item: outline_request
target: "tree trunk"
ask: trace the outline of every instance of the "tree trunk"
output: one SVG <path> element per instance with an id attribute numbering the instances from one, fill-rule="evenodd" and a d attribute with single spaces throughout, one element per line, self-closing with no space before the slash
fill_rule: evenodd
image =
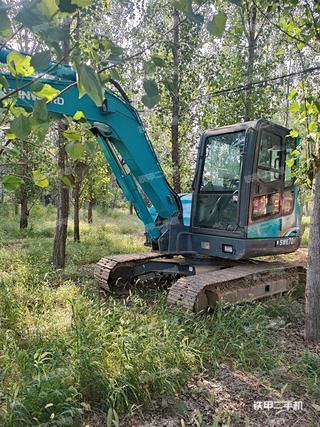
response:
<path id="1" fill-rule="evenodd" d="M 23 183 L 21 187 L 19 192 L 20 210 L 20 229 L 26 229 L 28 226 L 28 217 L 29 213 L 28 210 L 29 194 L 27 184 Z M 21 158 L 22 162 L 20 170 L 21 176 L 25 177 L 29 177 L 31 178 L 29 170 L 29 155 L 28 144 L 25 140 L 22 143 L 22 154 Z"/>
<path id="2" fill-rule="evenodd" d="M 130 215 L 133 215 L 133 205 L 131 202 L 130 205 L 129 209 Z"/>
<path id="3" fill-rule="evenodd" d="M 56 222 L 53 251 L 53 264 L 58 268 L 64 268 L 65 264 L 66 248 L 69 208 L 69 189 L 65 187 L 64 183 L 60 180 L 58 187 L 58 198 Z M 65 150 L 65 142 L 64 131 L 67 129 L 68 125 L 61 120 L 58 124 L 58 156 L 57 160 L 58 166 L 58 175 L 61 176 L 65 175 L 67 163 L 67 154 Z M 68 54 L 70 46 L 70 18 L 66 18 L 63 25 L 67 30 L 68 34 L 63 41 L 63 53 L 65 57 L 65 62 L 67 65 L 69 61 Z"/>
<path id="4" fill-rule="evenodd" d="M 69 189 L 65 187 L 64 183 L 60 180 L 58 187 L 58 201 L 56 223 L 53 252 L 53 264 L 59 268 L 64 268 L 65 264 L 67 229 L 68 225 L 69 203 Z M 60 176 L 65 174 L 65 171 L 67 159 L 67 155 L 65 149 L 65 138 L 63 132 L 67 129 L 67 125 L 61 121 L 58 125 L 58 167 Z"/>
<path id="5" fill-rule="evenodd" d="M 88 224 L 92 224 L 93 222 L 93 202 L 91 201 L 89 201 L 88 208 Z"/>
<path id="6" fill-rule="evenodd" d="M 28 207 L 28 200 L 26 194 L 23 193 L 25 193 L 23 190 L 20 206 L 21 206 L 20 213 L 20 229 L 26 229 L 28 226 L 28 214 L 29 216 Z"/>
<path id="7" fill-rule="evenodd" d="M 254 68 L 254 63 L 256 52 L 257 35 L 256 34 L 257 10 L 255 6 L 252 6 L 250 13 L 248 17 L 248 29 L 247 33 L 248 51 L 248 55 L 246 75 L 246 84 L 248 87 L 245 93 L 245 112 L 244 117 L 245 121 L 249 121 L 254 119 L 253 103 L 252 94 L 252 87 Z"/>
<path id="8" fill-rule="evenodd" d="M 172 143 L 171 153 L 173 169 L 173 187 L 178 193 L 181 192 L 180 165 L 179 129 L 180 102 L 179 97 L 179 21 L 179 12 L 174 8 L 173 17 L 173 41 L 172 45 L 173 61 L 173 68 L 174 72 L 173 77 L 172 104 L 172 112 L 171 135 L 171 145 Z"/>
<path id="9" fill-rule="evenodd" d="M 305 336 L 308 341 L 320 341 L 320 261 L 319 263 L 320 257 L 320 160 L 318 159 L 314 176 L 313 187 L 313 207 L 311 217 L 309 238 L 308 261 L 306 292 L 306 311 Z"/>
<path id="10" fill-rule="evenodd" d="M 76 242 L 80 242 L 80 188 L 81 184 L 79 180 L 77 180 L 74 187 L 73 191 L 74 201 L 74 241 Z"/>

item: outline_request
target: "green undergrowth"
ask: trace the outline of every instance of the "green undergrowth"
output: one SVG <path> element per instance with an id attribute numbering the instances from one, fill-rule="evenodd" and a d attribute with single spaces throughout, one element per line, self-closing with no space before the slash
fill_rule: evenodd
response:
<path id="1" fill-rule="evenodd" d="M 142 229 L 135 217 L 119 211 L 109 216 L 104 212 L 95 212 L 96 221 L 94 225 L 81 224 L 81 243 L 73 243 L 71 232 L 68 244 L 68 265 L 65 272 L 55 271 L 50 263 L 54 225 L 54 209 L 37 208 L 32 214 L 30 231 L 17 231 L 17 219 L 7 207 L 1 212 L 0 251 L 0 426 L 81 425 L 83 417 L 93 412 L 109 414 L 116 426 L 118 415 L 146 407 L 154 399 L 166 393 L 176 394 L 192 374 L 219 369 L 219 364 L 226 363 L 245 370 L 267 372 L 276 366 L 286 366 L 286 360 L 278 345 L 274 325 L 274 320 L 280 318 L 284 324 L 297 321 L 297 307 L 290 302 L 257 304 L 218 309 L 214 315 L 196 316 L 179 309 L 169 309 L 166 304 L 166 295 L 161 291 L 134 292 L 125 300 L 102 297 L 96 290 L 91 274 L 81 268 L 96 261 L 102 256 L 113 253 L 144 251 Z M 314 394 L 317 390 L 315 379 L 319 372 L 319 358 L 303 356 L 294 369 L 298 376 L 299 369 L 306 373 L 305 388 Z"/>

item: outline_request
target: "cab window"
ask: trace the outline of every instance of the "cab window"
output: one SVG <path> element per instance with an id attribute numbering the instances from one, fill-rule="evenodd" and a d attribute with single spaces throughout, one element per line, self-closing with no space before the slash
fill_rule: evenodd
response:
<path id="1" fill-rule="evenodd" d="M 281 137 L 270 132 L 262 131 L 259 149 L 258 160 L 257 175 L 258 179 L 266 183 L 271 182 L 278 181 L 280 178 L 281 169 L 280 171 L 281 153 Z"/>

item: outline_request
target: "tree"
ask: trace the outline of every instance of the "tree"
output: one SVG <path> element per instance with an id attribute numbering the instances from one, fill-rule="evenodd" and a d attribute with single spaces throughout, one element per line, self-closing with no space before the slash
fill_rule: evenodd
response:
<path id="1" fill-rule="evenodd" d="M 319 120 L 320 114 L 319 89 L 319 80 L 314 78 L 301 76 L 303 77 L 290 92 L 289 97 L 290 103 L 289 110 L 295 118 L 295 125 L 298 131 L 293 131 L 291 135 L 297 135 L 299 130 L 302 137 L 302 145 L 295 155 L 300 161 L 300 168 L 297 173 L 299 181 L 303 183 L 306 187 L 311 186 L 312 192 L 313 205 L 311 216 L 309 235 L 307 276 L 306 289 L 306 305 L 305 336 L 308 341 L 320 342 L 320 127 Z M 314 57 L 314 53 L 320 54 L 320 5 L 317 1 L 311 4 L 307 1 L 303 1 L 298 11 L 295 2 L 288 2 L 287 7 L 289 11 L 287 19 L 283 18 L 281 22 L 283 31 L 294 41 L 300 59 L 302 59 L 302 52 L 305 51 L 303 58 Z M 305 66 L 305 60 L 301 60 L 303 66 Z"/>
<path id="2" fill-rule="evenodd" d="M 113 192 L 118 190 L 116 185 L 110 185 L 110 170 L 101 153 L 98 151 L 95 157 L 89 157 L 87 160 L 87 172 L 83 179 L 81 195 L 81 202 L 87 204 L 87 220 L 88 224 L 93 224 L 93 208 L 96 203 L 108 203 Z"/>
<path id="3" fill-rule="evenodd" d="M 58 186 L 58 196 L 57 209 L 56 224 L 53 248 L 53 255 L 52 259 L 55 266 L 59 268 L 64 268 L 65 264 L 67 232 L 68 226 L 69 204 L 69 189 L 61 178 Z M 67 153 L 65 149 L 65 144 L 66 140 L 64 133 L 68 127 L 67 122 L 63 119 L 58 122 L 57 139 L 58 154 L 57 158 L 58 174 L 60 178 L 67 174 Z M 66 30 L 64 38 L 62 42 L 62 50 L 65 64 L 68 64 L 69 60 L 70 40 L 70 21 L 67 17 L 63 24 Z"/>

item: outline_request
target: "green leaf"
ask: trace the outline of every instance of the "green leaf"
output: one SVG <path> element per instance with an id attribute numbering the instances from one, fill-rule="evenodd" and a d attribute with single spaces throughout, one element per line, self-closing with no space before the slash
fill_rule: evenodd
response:
<path id="1" fill-rule="evenodd" d="M 77 5 L 75 4 L 70 0 L 59 0 L 58 2 L 58 6 L 61 12 L 72 14 L 73 13 L 77 10 Z"/>
<path id="2" fill-rule="evenodd" d="M 56 2 L 57 1 L 47 0 L 38 0 L 37 3 L 36 9 L 42 16 L 47 18 L 48 21 L 51 21 L 54 15 L 58 12 L 58 8 Z M 29 7 L 30 9 L 30 4 Z"/>
<path id="3" fill-rule="evenodd" d="M 295 160 L 293 158 L 289 158 L 291 159 L 286 160 L 286 165 L 290 168 L 292 168 L 294 166 Z"/>
<path id="4" fill-rule="evenodd" d="M 33 110 L 33 118 L 38 122 L 46 122 L 48 119 L 48 111 L 46 103 L 47 102 L 43 99 L 36 101 Z"/>
<path id="5" fill-rule="evenodd" d="M 115 69 L 111 69 L 110 74 L 110 78 L 112 78 L 112 79 L 117 81 L 121 80 L 121 77 L 118 71 L 114 68 Z"/>
<path id="6" fill-rule="evenodd" d="M 208 30 L 211 35 L 221 38 L 224 32 L 226 24 L 227 19 L 227 15 L 223 12 L 219 12 L 218 14 L 214 15 L 212 21 L 208 22 L 207 27 Z"/>
<path id="7" fill-rule="evenodd" d="M 12 140 L 16 139 L 16 135 L 14 133 L 10 132 L 6 132 L 5 134 L 5 138 L 8 140 Z"/>
<path id="8" fill-rule="evenodd" d="M 87 174 L 89 170 L 89 166 L 83 162 L 77 161 L 74 166 L 74 172 L 76 176 L 83 179 Z"/>
<path id="9" fill-rule="evenodd" d="M 298 94 L 298 93 L 297 89 L 293 88 L 290 92 L 288 96 L 288 100 L 291 100 L 295 98 Z"/>
<path id="10" fill-rule="evenodd" d="M 45 68 L 50 64 L 51 60 L 51 54 L 49 50 L 41 52 L 39 52 L 32 56 L 31 60 L 31 64 L 35 69 L 44 68 Z"/>
<path id="11" fill-rule="evenodd" d="M 79 93 L 79 98 L 86 94 L 92 99 L 97 106 L 101 106 L 103 102 L 104 98 L 104 94 L 101 82 L 99 77 L 95 71 L 85 64 L 81 63 L 75 62 L 75 66 L 77 73 L 77 81 Z"/>
<path id="12" fill-rule="evenodd" d="M 35 185 L 41 188 L 46 188 L 49 186 L 49 182 L 48 178 L 41 173 L 41 172 L 36 170 L 32 172 L 33 178 Z"/>
<path id="13" fill-rule="evenodd" d="M 76 121 L 82 121 L 80 122 L 86 121 L 84 113 L 82 111 L 78 111 L 73 115 L 73 119 Z"/>
<path id="14" fill-rule="evenodd" d="M 189 0 L 175 0 L 173 3 L 174 8 L 175 8 L 180 11 L 185 12 L 187 12 L 189 9 Z"/>
<path id="15" fill-rule="evenodd" d="M 144 61 L 143 66 L 144 70 L 146 74 L 153 74 L 155 72 L 156 68 L 156 66 L 154 62 L 152 61 Z"/>
<path id="16" fill-rule="evenodd" d="M 79 160 L 83 157 L 84 153 L 84 145 L 79 142 L 69 142 L 66 146 L 65 148 L 69 156 L 74 160 Z"/>
<path id="17" fill-rule="evenodd" d="M 165 80 L 163 81 L 165 82 L 163 82 L 165 86 L 169 92 L 173 92 L 174 86 L 173 82 L 171 80 L 167 79 Z"/>
<path id="18" fill-rule="evenodd" d="M 299 105 L 297 101 L 295 101 L 291 103 L 289 107 L 289 111 L 295 113 L 299 112 Z"/>
<path id="19" fill-rule="evenodd" d="M 203 15 L 199 14 L 200 13 L 196 14 L 191 10 L 187 12 L 186 11 L 186 15 L 188 19 L 192 22 L 196 23 L 197 24 L 203 24 L 204 20 L 204 19 Z"/>
<path id="20" fill-rule="evenodd" d="M 12 75 L 17 76 L 22 76 L 24 77 L 29 76 L 33 74 L 35 70 L 34 69 L 31 65 L 31 57 L 27 55 L 23 55 L 17 52 L 13 51 L 12 50 L 7 57 L 7 64 L 10 71 Z"/>
<path id="21" fill-rule="evenodd" d="M 63 133 L 65 137 L 69 140 L 79 142 L 81 139 L 81 134 L 80 132 L 76 130 L 69 129 L 63 132 Z"/>
<path id="22" fill-rule="evenodd" d="M 53 28 L 54 22 L 52 19 L 54 15 L 56 15 L 59 10 L 57 6 L 56 1 L 48 0 L 37 0 L 36 2 L 26 3 L 24 6 L 16 16 L 14 19 L 20 22 L 26 27 L 30 29 L 35 33 L 41 35 L 45 39 L 47 39 Z"/>
<path id="23" fill-rule="evenodd" d="M 157 67 L 162 67 L 166 66 L 166 63 L 164 59 L 159 56 L 155 55 L 153 55 L 152 58 L 151 58 L 154 63 Z"/>
<path id="24" fill-rule="evenodd" d="M 1 10 L 0 15 L 0 34 L 3 38 L 7 38 L 11 37 L 12 33 L 11 23 L 9 18 L 5 10 Z"/>
<path id="25" fill-rule="evenodd" d="M 8 176 L 3 176 L 2 181 L 3 184 L 7 191 L 14 191 L 18 190 L 20 186 L 24 183 L 24 180 L 19 177 L 12 175 L 6 175 Z"/>
<path id="26" fill-rule="evenodd" d="M 299 135 L 297 131 L 293 130 L 291 130 L 289 135 L 294 138 L 298 137 L 298 135 Z"/>
<path id="27" fill-rule="evenodd" d="M 80 8 L 86 7 L 87 6 L 91 4 L 92 2 L 92 0 L 71 0 L 71 3 L 76 5 Z"/>
<path id="28" fill-rule="evenodd" d="M 241 0 L 229 0 L 230 3 L 236 5 L 237 6 L 241 6 L 242 4 Z"/>
<path id="29" fill-rule="evenodd" d="M 66 187 L 72 187 L 75 183 L 75 179 L 73 175 L 71 174 L 69 175 L 64 175 L 60 177 L 61 181 L 65 184 Z"/>
<path id="30" fill-rule="evenodd" d="M 284 49 L 281 49 L 277 51 L 276 54 L 277 56 L 281 56 L 284 55 Z"/>
<path id="31" fill-rule="evenodd" d="M 10 112 L 16 117 L 17 117 L 21 115 L 28 117 L 29 114 L 26 111 L 23 107 L 11 106 L 10 107 Z"/>
<path id="32" fill-rule="evenodd" d="M 34 92 L 40 92 L 42 89 L 44 85 L 44 84 L 39 81 L 36 82 L 31 85 L 31 90 Z"/>
<path id="33" fill-rule="evenodd" d="M 4 76 L 0 75 L 0 83 L 1 87 L 5 88 L 8 92 L 9 90 L 9 85 L 6 78 Z"/>
<path id="34" fill-rule="evenodd" d="M 16 137 L 20 139 L 24 139 L 28 137 L 31 131 L 31 126 L 29 118 L 22 115 L 19 116 L 14 118 L 12 122 L 11 121 L 10 129 L 12 133 L 16 135 Z"/>
<path id="35" fill-rule="evenodd" d="M 313 121 L 312 120 L 309 124 L 308 129 L 310 132 L 316 132 L 317 130 L 317 126 L 315 122 Z"/>
<path id="36" fill-rule="evenodd" d="M 143 96 L 142 97 L 142 101 L 145 106 L 150 109 L 154 107 L 155 105 L 159 103 L 160 99 L 160 95 L 152 96 L 145 95 Z"/>
<path id="37" fill-rule="evenodd" d="M 46 83 L 42 85 L 41 90 L 37 91 L 34 91 L 35 93 L 38 97 L 47 99 L 47 101 L 50 101 L 59 94 L 60 91 L 54 88 L 50 85 Z"/>
<path id="38" fill-rule="evenodd" d="M 155 97 L 159 95 L 158 87 L 156 82 L 153 80 L 146 79 L 143 83 L 144 88 L 148 97 Z"/>
<path id="39" fill-rule="evenodd" d="M 47 21 L 46 18 L 41 15 L 36 9 L 37 8 L 30 8 L 30 4 L 28 4 L 23 7 L 17 15 L 16 14 L 15 20 L 21 23 L 26 27 L 32 29 L 35 27 L 39 26 Z"/>
<path id="40" fill-rule="evenodd" d="M 51 27 L 46 30 L 47 31 L 41 32 L 42 37 L 49 43 L 52 43 L 61 41 L 65 40 L 68 36 L 68 29 L 66 28 L 60 28 L 56 27 L 52 28 Z"/>
<path id="41" fill-rule="evenodd" d="M 85 141 L 84 144 L 84 148 L 86 153 L 92 156 L 94 156 L 96 153 L 96 148 L 97 148 L 95 143 L 87 141 Z"/>

